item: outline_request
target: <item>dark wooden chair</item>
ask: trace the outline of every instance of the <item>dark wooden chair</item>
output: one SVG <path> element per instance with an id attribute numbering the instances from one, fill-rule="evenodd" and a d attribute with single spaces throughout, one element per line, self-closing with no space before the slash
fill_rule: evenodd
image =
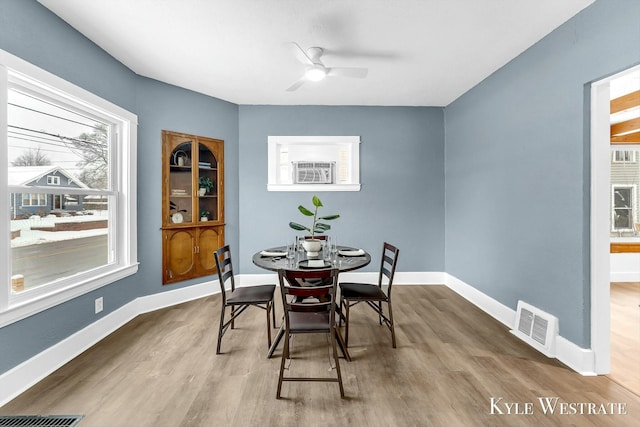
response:
<path id="1" fill-rule="evenodd" d="M 391 332 L 392 344 L 393 348 L 396 348 L 396 341 L 391 296 L 392 286 L 398 258 L 399 249 L 389 243 L 385 242 L 383 246 L 382 256 L 378 282 L 377 284 L 369 284 L 348 282 L 340 283 L 340 289 L 341 293 L 340 302 L 340 312 L 344 314 L 345 322 L 345 345 L 348 346 L 349 330 L 350 308 L 351 307 L 361 302 L 366 302 L 372 309 L 378 313 L 380 326 L 384 322 Z M 388 315 L 385 315 L 382 303 L 386 303 L 388 310 Z M 384 279 L 382 278 L 386 278 L 387 289 L 386 293 L 383 291 Z M 340 327 L 342 324 L 342 317 L 340 317 Z"/>
<path id="2" fill-rule="evenodd" d="M 282 355 L 277 392 L 277 398 L 281 398 L 281 390 L 283 381 L 307 381 L 338 382 L 341 397 L 344 397 L 344 392 L 338 356 L 336 339 L 337 331 L 335 321 L 335 302 L 338 278 L 338 269 L 326 270 L 292 271 L 280 269 L 278 274 L 284 310 L 285 328 L 285 340 Z M 290 338 L 292 334 L 308 334 L 311 333 L 325 333 L 329 335 L 337 377 L 284 377 L 285 363 L 289 357 L 290 347 Z M 308 286 L 307 283 L 311 280 L 321 280 L 330 278 L 331 284 L 316 286 Z"/>
<path id="3" fill-rule="evenodd" d="M 266 310 L 267 320 L 267 327 L 268 347 L 271 347 L 271 326 L 269 312 L 271 312 L 275 328 L 275 313 L 274 300 L 275 284 L 235 287 L 235 281 L 233 271 L 230 248 L 227 245 L 217 250 L 214 254 L 222 296 L 217 346 L 216 350 L 216 354 L 220 354 L 222 337 L 229 327 L 234 328 L 234 320 L 250 306 L 254 306 Z M 231 307 L 231 317 L 225 321 L 225 312 L 227 307 Z M 227 289 L 226 284 L 229 280 L 231 289 Z"/>

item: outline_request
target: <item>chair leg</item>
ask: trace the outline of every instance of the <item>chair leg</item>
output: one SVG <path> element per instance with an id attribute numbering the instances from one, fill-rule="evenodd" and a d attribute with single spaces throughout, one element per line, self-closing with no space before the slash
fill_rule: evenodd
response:
<path id="1" fill-rule="evenodd" d="M 222 305 L 220 317 L 219 330 L 217 343 L 216 354 L 220 354 L 222 336 L 223 334 L 224 316 L 226 306 Z"/>
<path id="2" fill-rule="evenodd" d="M 348 347 L 349 331 L 350 311 L 350 304 L 349 300 L 345 300 L 345 336 L 344 341 L 345 343 L 345 347 Z"/>
<path id="3" fill-rule="evenodd" d="M 344 311 L 343 310 L 343 306 L 344 298 L 341 297 L 340 301 L 339 312 L 340 313 L 339 318 L 339 327 L 342 327 L 342 319 Z"/>
<path id="4" fill-rule="evenodd" d="M 271 307 L 273 324 L 273 328 L 277 328 L 276 323 L 275 305 L 275 301 L 274 299 L 271 303 Z"/>
<path id="5" fill-rule="evenodd" d="M 382 301 L 378 301 L 378 305 L 379 323 L 381 326 L 383 322 L 382 313 Z"/>
<path id="6" fill-rule="evenodd" d="M 231 308 L 231 321 L 230 328 L 233 329 L 234 329 L 234 325 L 235 317 L 236 306 L 234 305 L 232 305 Z"/>
<path id="7" fill-rule="evenodd" d="M 285 332 L 285 340 L 282 355 L 280 368 L 278 385 L 277 390 L 277 394 L 276 399 L 280 399 L 281 395 L 281 391 L 284 374 L 284 369 L 286 361 L 289 355 L 289 334 Z"/>
<path id="8" fill-rule="evenodd" d="M 390 328 L 392 339 L 392 347 L 396 349 L 396 338 L 395 333 L 393 316 L 392 307 L 390 300 L 387 301 L 388 310 L 389 314 Z"/>
<path id="9" fill-rule="evenodd" d="M 272 347 L 271 346 L 272 340 L 271 332 L 270 315 L 269 311 L 270 312 L 272 308 L 272 302 L 267 302 L 266 309 L 267 326 L 268 344 L 268 348 Z"/>
<path id="10" fill-rule="evenodd" d="M 330 334 L 331 343 L 333 351 L 333 355 L 335 363 L 336 370 L 338 382 L 340 393 L 341 398 L 345 397 L 340 367 L 337 349 L 336 339 L 336 335 L 337 331 L 332 328 L 332 331 L 328 334 Z"/>

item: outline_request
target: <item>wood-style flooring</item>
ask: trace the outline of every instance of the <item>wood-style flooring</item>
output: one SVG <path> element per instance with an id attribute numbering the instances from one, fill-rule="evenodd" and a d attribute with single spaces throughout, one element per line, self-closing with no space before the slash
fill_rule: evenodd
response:
<path id="1" fill-rule="evenodd" d="M 215 354 L 220 299 L 218 295 L 141 315 L 3 407 L 0 414 L 86 414 L 79 426 L 368 426 L 547 426 L 568 425 L 591 426 L 636 426 L 640 424 L 640 398 L 606 376 L 586 377 L 539 353 L 509 333 L 507 328 L 444 286 L 396 286 L 393 293 L 398 347 L 393 350 L 388 330 L 379 324 L 373 311 L 361 304 L 351 311 L 350 350 L 353 362 L 340 361 L 347 399 L 341 399 L 336 383 L 284 383 L 282 400 L 275 400 L 281 349 L 277 350 L 274 358 L 268 360 L 263 310 L 248 309 L 223 339 L 221 356 Z M 327 375 L 330 368 L 326 338 L 314 335 L 295 337 L 290 369 L 297 369 L 304 361 Z M 613 404 L 625 414 L 570 414 L 591 408 L 599 412 Z M 558 399 L 554 414 L 545 414 L 539 400 L 553 402 Z"/>
<path id="2" fill-rule="evenodd" d="M 610 296 L 611 310 L 611 370 L 609 377 L 640 396 L 640 282 L 631 283 L 613 282 L 611 286 Z"/>

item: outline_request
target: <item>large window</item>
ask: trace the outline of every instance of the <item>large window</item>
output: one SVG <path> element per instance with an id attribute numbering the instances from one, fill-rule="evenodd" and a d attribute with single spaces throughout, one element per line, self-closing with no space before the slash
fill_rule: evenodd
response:
<path id="1" fill-rule="evenodd" d="M 0 121 L 0 132 L 4 141 L 0 150 L 0 161 L 4 168 L 0 185 L 6 189 L 6 208 L 0 214 L 0 220 L 9 231 L 0 240 L 0 271 L 4 273 L 0 288 L 0 326 L 19 319 L 134 273 L 137 269 L 135 207 L 136 116 L 125 110 L 0 50 L 0 110 L 7 114 Z"/>

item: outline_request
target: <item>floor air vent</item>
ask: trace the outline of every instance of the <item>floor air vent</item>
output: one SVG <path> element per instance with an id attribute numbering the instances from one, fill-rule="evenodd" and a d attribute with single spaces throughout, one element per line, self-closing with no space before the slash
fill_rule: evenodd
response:
<path id="1" fill-rule="evenodd" d="M 518 301 L 516 317 L 516 323 L 512 333 L 531 345 L 549 357 L 555 357 L 555 341 L 558 334 L 558 319 L 554 316 L 526 303 L 522 301 Z"/>
<path id="2" fill-rule="evenodd" d="M 73 427 L 77 425 L 84 416 L 82 415 L 49 415 L 45 416 L 33 415 L 22 415 L 18 416 L 0 416 L 0 427 Z"/>

